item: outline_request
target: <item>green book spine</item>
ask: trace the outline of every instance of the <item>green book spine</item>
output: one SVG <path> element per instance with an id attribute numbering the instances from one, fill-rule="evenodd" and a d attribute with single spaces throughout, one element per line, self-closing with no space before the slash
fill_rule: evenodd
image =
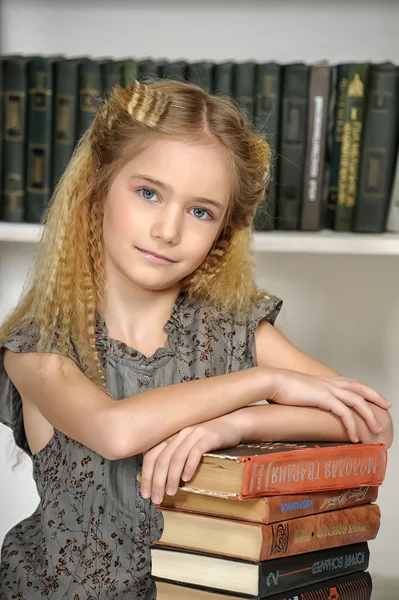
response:
<path id="1" fill-rule="evenodd" d="M 186 76 L 187 64 L 183 61 L 177 61 L 173 62 L 166 62 L 164 68 L 163 74 L 163 78 L 183 82 L 186 80 Z"/>
<path id="2" fill-rule="evenodd" d="M 3 188 L 3 153 L 2 155 L 3 147 L 3 108 L 4 86 L 4 77 L 3 73 L 4 67 L 4 59 L 0 55 L 0 190 L 4 189 Z M 0 221 L 2 217 L 1 212 L 2 212 L 1 205 L 1 194 L 0 197 Z"/>
<path id="3" fill-rule="evenodd" d="M 52 58 L 39 58 L 28 62 L 28 94 L 27 117 L 27 183 L 25 203 L 25 221 L 32 223 L 37 223 L 41 222 L 49 200 L 51 189 L 51 152 L 53 105 L 53 74 L 54 64 Z"/>
<path id="4" fill-rule="evenodd" d="M 79 100 L 77 124 L 77 138 L 80 138 L 90 126 L 93 120 L 100 101 L 102 90 L 102 83 L 100 62 L 89 59 L 81 61 L 78 68 L 78 86 Z"/>
<path id="5" fill-rule="evenodd" d="M 114 86 L 119 85 L 123 85 L 124 81 L 123 80 L 123 62 L 110 59 L 101 62 L 100 66 L 101 70 L 102 90 L 102 96 L 105 96 L 110 93 Z"/>
<path id="6" fill-rule="evenodd" d="M 349 64 L 348 75 L 348 90 L 345 105 L 344 118 L 339 167 L 337 205 L 336 210 L 335 229 L 341 231 L 352 231 L 357 194 L 360 156 L 365 104 L 365 89 L 367 82 L 369 67 L 369 63 Z"/>
<path id="7" fill-rule="evenodd" d="M 139 61 L 138 64 L 139 79 L 143 82 L 150 82 L 159 78 L 163 78 L 163 74 L 165 66 L 165 61 L 159 61 L 148 59 L 144 59 L 146 60 Z"/>
<path id="8" fill-rule="evenodd" d="M 2 220 L 10 222 L 22 222 L 24 218 L 26 155 L 26 99 L 27 93 L 26 88 L 27 84 L 26 61 L 24 57 L 4 57 L 3 70 L 3 111 L 2 134 L 3 143 L 2 152 L 3 157 L 2 164 L 2 183 L 1 216 Z"/>
<path id="9" fill-rule="evenodd" d="M 257 64 L 254 62 L 246 62 L 244 63 L 238 63 L 236 67 L 236 75 L 234 96 L 236 100 L 241 107 L 246 112 L 251 123 L 253 123 L 255 111 L 255 94 L 257 75 Z"/>
<path id="10" fill-rule="evenodd" d="M 213 81 L 214 75 L 214 63 L 207 61 L 202 62 L 194 63 L 188 65 L 187 71 L 187 75 L 188 81 L 198 86 L 203 88 L 209 92 L 212 92 L 214 83 Z"/>
<path id="11" fill-rule="evenodd" d="M 276 228 L 283 230 L 298 230 L 301 214 L 307 131 L 307 121 L 310 67 L 304 63 L 288 64 L 283 68 L 282 87 L 282 110 L 279 171 L 277 206 Z"/>
<path id="12" fill-rule="evenodd" d="M 339 64 L 337 68 L 336 95 L 336 100 L 333 131 L 333 140 L 331 154 L 329 187 L 328 185 L 327 205 L 325 215 L 325 221 L 324 225 L 326 228 L 333 229 L 335 224 L 336 209 L 338 190 L 338 181 L 340 157 L 344 122 L 345 105 L 347 96 L 348 82 L 348 64 Z"/>
<path id="13" fill-rule="evenodd" d="M 235 63 L 226 61 L 215 65 L 214 76 L 214 88 L 213 90 L 216 95 L 222 95 L 232 97 L 234 93 L 235 83 L 236 66 Z"/>
<path id="14" fill-rule="evenodd" d="M 358 232 L 370 232 L 377 233 L 385 231 L 386 222 L 390 199 L 398 141 L 399 99 L 399 70 L 397 66 L 391 63 L 384 63 L 371 65 L 367 90 L 365 120 L 360 165 L 358 194 L 355 212 L 354 230 Z"/>
<path id="15" fill-rule="evenodd" d="M 73 59 L 65 59 L 55 63 L 54 74 L 54 105 L 53 128 L 53 146 L 52 153 L 53 157 L 52 168 L 52 191 L 55 188 L 62 174 L 72 155 L 75 145 L 76 120 L 78 101 L 78 61 Z"/>
<path id="16" fill-rule="evenodd" d="M 261 132 L 264 133 L 272 151 L 272 161 L 270 171 L 271 180 L 263 202 L 259 206 L 254 222 L 255 230 L 262 231 L 274 229 L 274 224 L 276 208 L 275 204 L 276 190 L 276 178 L 278 170 L 278 134 L 280 122 L 281 78 L 281 65 L 274 63 L 266 63 L 258 66 L 256 84 L 255 113 L 256 129 Z"/>
<path id="17" fill-rule="evenodd" d="M 125 89 L 129 86 L 131 81 L 134 79 L 138 79 L 139 74 L 138 69 L 138 62 L 132 59 L 128 60 L 123 61 L 123 82 Z"/>

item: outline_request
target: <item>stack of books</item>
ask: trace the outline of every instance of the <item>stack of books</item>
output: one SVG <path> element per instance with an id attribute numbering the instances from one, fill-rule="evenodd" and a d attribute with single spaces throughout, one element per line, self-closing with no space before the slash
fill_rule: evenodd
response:
<path id="1" fill-rule="evenodd" d="M 165 496 L 160 508 L 164 518 L 164 529 L 161 539 L 152 546 L 152 575 L 157 583 L 157 600 L 261 600 L 370 600 L 373 581 L 368 570 L 370 554 L 368 542 L 377 536 L 380 524 L 380 510 L 377 504 L 378 488 L 383 482 L 386 474 L 387 450 L 383 444 L 281 443 L 256 442 L 205 454 L 194 477 L 173 496 Z"/>

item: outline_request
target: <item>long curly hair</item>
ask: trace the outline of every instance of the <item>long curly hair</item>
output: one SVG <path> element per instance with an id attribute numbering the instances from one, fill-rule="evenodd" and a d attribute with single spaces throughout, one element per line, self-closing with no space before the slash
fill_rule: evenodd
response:
<path id="1" fill-rule="evenodd" d="M 269 179 L 270 149 L 264 137 L 253 131 L 245 114 L 232 99 L 212 95 L 195 85 L 165 80 L 146 84 L 133 80 L 127 89 L 116 86 L 99 107 L 91 126 L 81 139 L 54 193 L 43 220 L 44 226 L 42 238 L 37 248 L 30 279 L 20 301 L 0 328 L 0 343 L 17 327 L 33 323 L 38 332 L 38 352 L 48 352 L 56 340 L 60 353 L 67 353 L 72 340 L 86 374 L 106 390 L 106 385 L 96 346 L 95 336 L 96 314 L 104 306 L 105 284 L 103 245 L 103 214 L 104 200 L 115 176 L 126 163 L 157 139 L 171 136 L 192 141 L 218 141 L 225 148 L 229 161 L 233 185 L 229 207 L 221 233 L 201 265 L 182 282 L 182 290 L 190 296 L 215 303 L 226 311 L 247 312 L 260 293 L 256 287 L 254 260 L 251 246 L 253 221 L 259 203 L 263 200 Z"/>

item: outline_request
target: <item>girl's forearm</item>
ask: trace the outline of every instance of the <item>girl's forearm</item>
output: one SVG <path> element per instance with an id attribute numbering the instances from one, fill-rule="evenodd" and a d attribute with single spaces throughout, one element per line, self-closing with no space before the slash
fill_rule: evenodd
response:
<path id="1" fill-rule="evenodd" d="M 239 422 L 242 429 L 244 442 L 253 440 L 298 442 L 305 441 L 344 442 L 349 441 L 348 433 L 341 419 L 329 412 L 316 408 L 278 405 L 277 403 L 258 406 L 248 407 L 237 410 L 234 416 Z M 389 447 L 392 443 L 392 423 L 388 412 L 370 403 L 371 407 L 383 429 L 381 433 L 376 435 L 371 432 L 362 418 L 354 412 L 358 436 L 361 443 L 374 443 L 381 442 Z"/>
<path id="2" fill-rule="evenodd" d="M 117 447 L 115 458 L 123 458 L 146 451 L 184 428 L 216 418 L 269 397 L 272 386 L 272 370 L 256 367 L 247 370 L 201 380 L 197 380 L 146 391 L 113 403 L 109 410 L 110 428 L 114 433 Z"/>

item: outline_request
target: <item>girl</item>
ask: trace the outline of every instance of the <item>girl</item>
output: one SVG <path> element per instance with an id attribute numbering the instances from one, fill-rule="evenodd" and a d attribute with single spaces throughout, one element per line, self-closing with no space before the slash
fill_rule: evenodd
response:
<path id="1" fill-rule="evenodd" d="M 71 600 L 126 598 L 134 600 L 155 598 L 155 587 L 151 580 L 150 544 L 162 535 L 162 515 L 155 509 L 165 493 L 174 494 L 181 479 L 190 480 L 204 452 L 256 439 L 382 442 L 391 445 L 392 429 L 387 400 L 365 384 L 341 377 L 295 347 L 272 327 L 281 307 L 281 301 L 256 289 L 250 244 L 252 221 L 267 184 L 270 160 L 268 143 L 250 129 L 246 118 L 231 100 L 214 97 L 193 85 L 164 81 L 147 86 L 134 81 L 128 89 L 115 88 L 112 96 L 101 106 L 88 133 L 83 137 L 58 187 L 48 214 L 31 285 L 0 331 L 4 365 L 1 373 L 0 420 L 12 429 L 17 446 L 31 456 L 40 502 L 35 513 L 8 531 L 2 548 L 0 598 Z M 272 403 L 250 407 L 266 398 Z"/>

